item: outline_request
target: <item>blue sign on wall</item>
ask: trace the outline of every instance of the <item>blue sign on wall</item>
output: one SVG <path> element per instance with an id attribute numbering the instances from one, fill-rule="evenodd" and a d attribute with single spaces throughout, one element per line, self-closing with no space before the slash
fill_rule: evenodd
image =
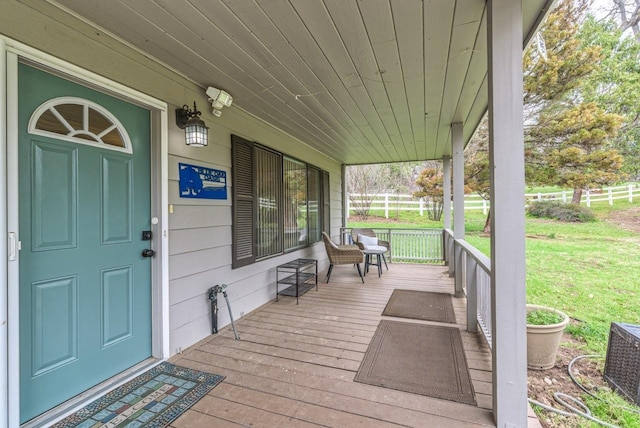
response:
<path id="1" fill-rule="evenodd" d="M 179 189 L 181 198 L 223 199 L 227 199 L 227 193 L 226 172 L 221 170 L 181 163 L 179 163 Z"/>

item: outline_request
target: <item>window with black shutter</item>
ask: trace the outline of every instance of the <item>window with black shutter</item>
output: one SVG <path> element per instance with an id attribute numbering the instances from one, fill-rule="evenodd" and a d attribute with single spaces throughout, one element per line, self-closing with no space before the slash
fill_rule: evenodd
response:
<path id="1" fill-rule="evenodd" d="M 321 230 L 329 231 L 329 173 L 295 159 L 286 156 L 254 142 L 232 135 L 232 214 L 233 218 L 232 235 L 232 268 L 238 268 L 272 256 L 304 247 L 321 240 Z"/>

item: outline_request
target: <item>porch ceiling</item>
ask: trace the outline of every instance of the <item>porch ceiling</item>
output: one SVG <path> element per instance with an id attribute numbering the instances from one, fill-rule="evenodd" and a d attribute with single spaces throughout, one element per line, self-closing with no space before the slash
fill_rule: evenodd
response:
<path id="1" fill-rule="evenodd" d="M 143 51 L 201 85 L 221 88 L 233 95 L 233 108 L 240 108 L 287 132 L 312 147 L 345 164 L 354 164 L 436 159 L 450 154 L 450 123 L 464 122 L 464 139 L 468 140 L 487 108 L 487 9 L 485 0 L 141 0 L 49 0 Z M 523 4 L 524 44 L 530 39 L 553 0 L 524 0 Z"/>

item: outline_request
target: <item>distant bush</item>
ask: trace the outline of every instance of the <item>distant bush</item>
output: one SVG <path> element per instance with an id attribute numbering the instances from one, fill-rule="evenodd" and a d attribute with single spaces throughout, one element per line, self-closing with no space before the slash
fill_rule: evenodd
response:
<path id="1" fill-rule="evenodd" d="M 528 212 L 531 216 L 541 218 L 548 218 L 566 222 L 590 222 L 595 220 L 594 214 L 588 209 L 575 204 L 567 204 L 556 201 L 541 201 L 531 203 L 528 208 Z"/>

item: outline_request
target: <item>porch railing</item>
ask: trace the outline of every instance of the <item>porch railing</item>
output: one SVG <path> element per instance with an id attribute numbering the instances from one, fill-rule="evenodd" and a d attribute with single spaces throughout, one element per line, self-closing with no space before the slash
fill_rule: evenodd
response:
<path id="1" fill-rule="evenodd" d="M 453 230 L 445 229 L 398 229 L 372 228 L 379 239 L 389 241 L 391 245 L 391 250 L 388 261 L 397 262 L 424 263 L 447 263 L 449 268 L 449 275 L 456 278 L 456 294 L 467 296 L 467 330 L 476 332 L 479 327 L 489 346 L 492 347 L 491 288 L 491 262 L 489 257 L 464 240 L 454 238 Z M 351 235 L 352 228 L 340 228 L 340 244 L 348 244 L 353 242 Z"/>
<path id="2" fill-rule="evenodd" d="M 456 287 L 464 287 L 460 291 L 465 293 L 467 300 L 467 329 L 473 332 L 477 331 L 477 326 L 479 326 L 490 348 L 492 347 L 491 288 L 491 263 L 490 258 L 464 240 L 456 240 L 451 230 L 445 229 L 443 233 L 445 248 L 445 261 L 448 262 L 450 276 L 456 276 Z"/>
<path id="3" fill-rule="evenodd" d="M 388 260 L 394 262 L 417 263 L 442 263 L 444 259 L 443 254 L 443 236 L 442 229 L 394 229 L 372 228 L 378 238 L 390 242 L 391 248 Z M 351 235 L 352 228 L 340 228 L 341 244 L 348 244 L 353 242 Z"/>

